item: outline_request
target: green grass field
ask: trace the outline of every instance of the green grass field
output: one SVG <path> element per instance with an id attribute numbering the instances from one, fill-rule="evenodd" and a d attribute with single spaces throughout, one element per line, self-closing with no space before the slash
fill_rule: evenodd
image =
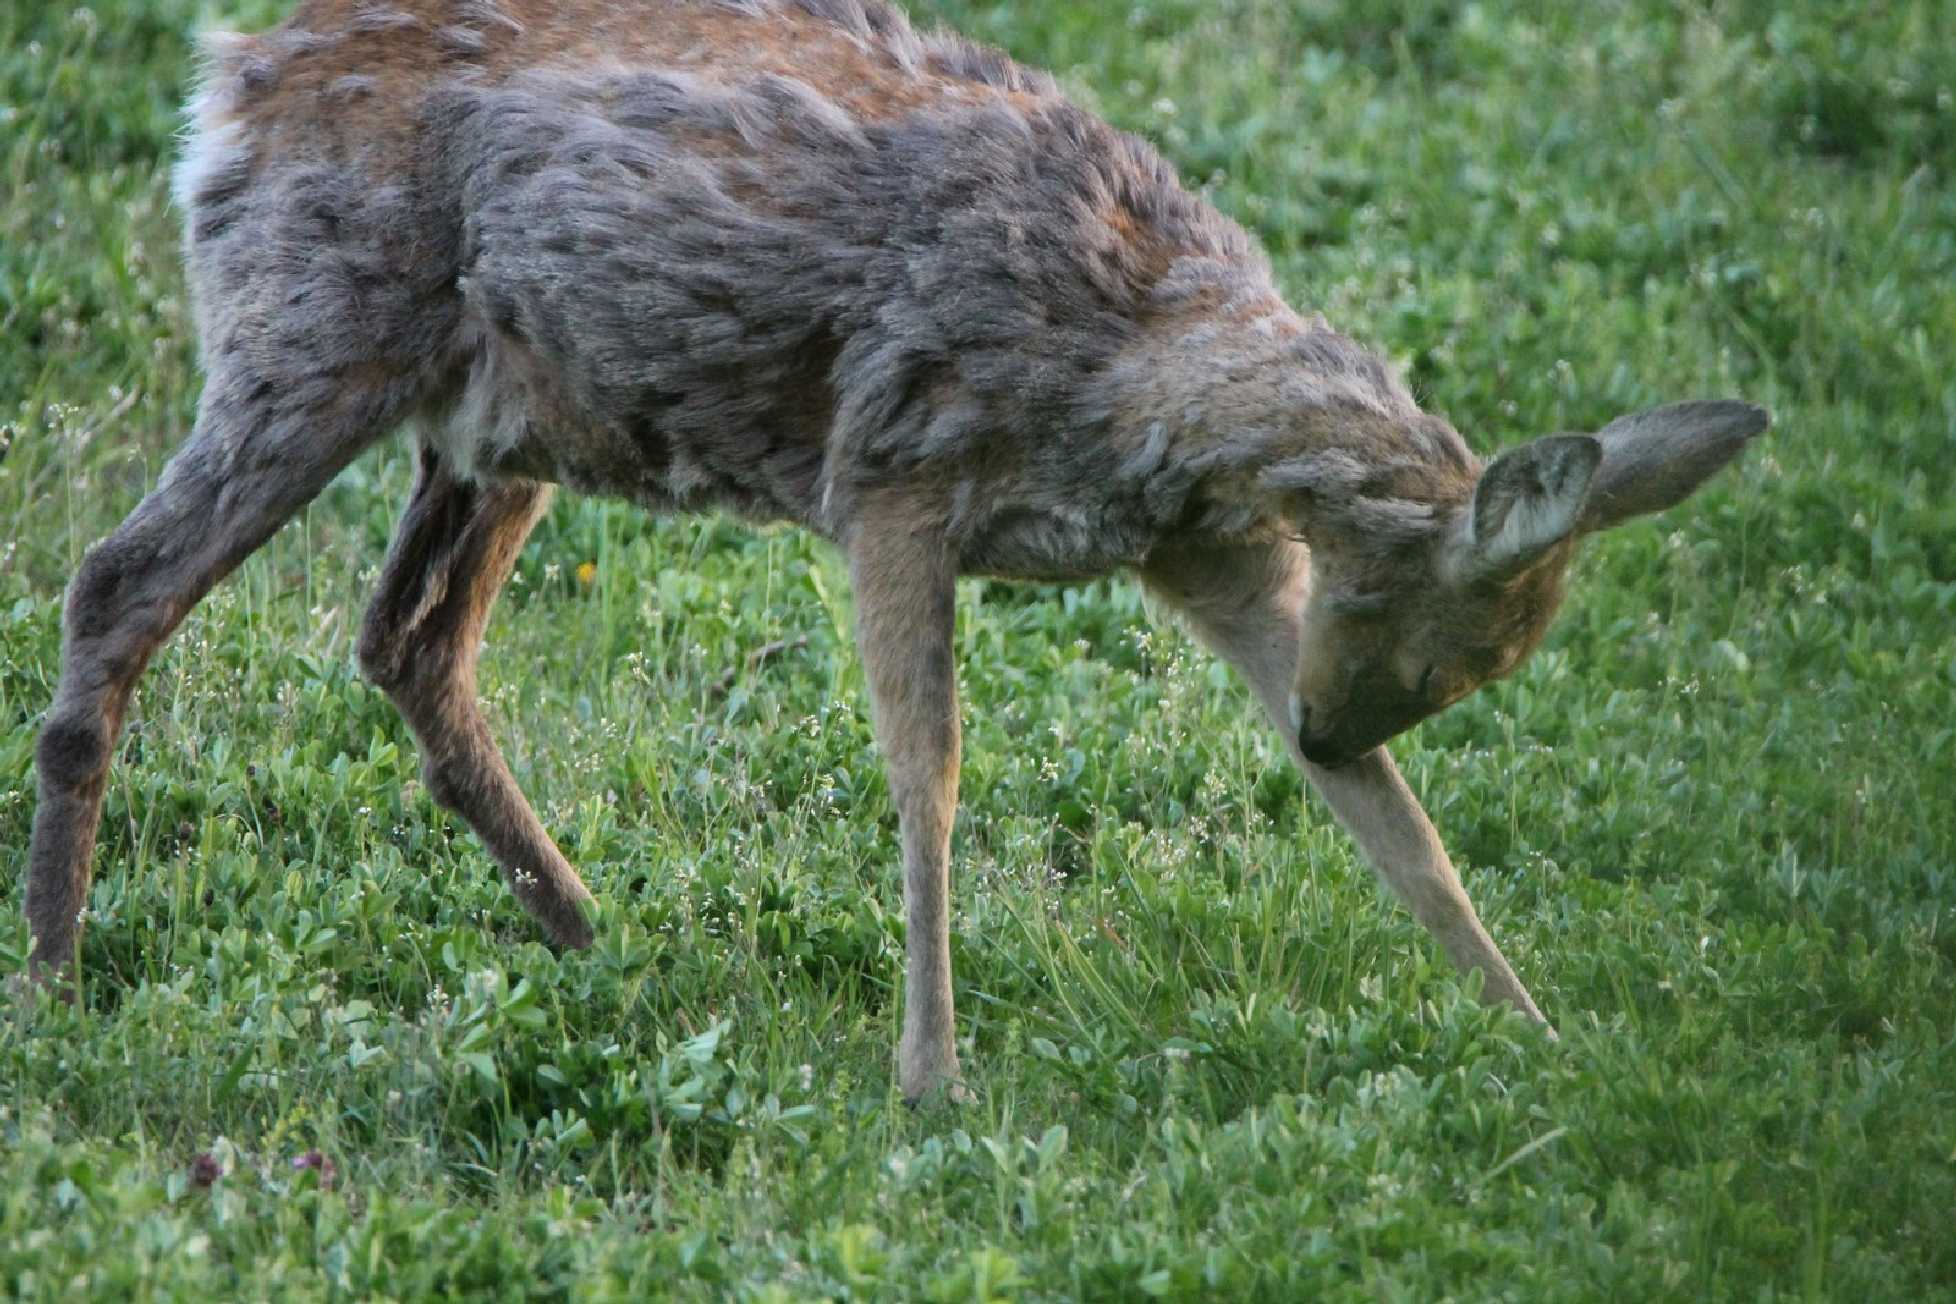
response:
<path id="1" fill-rule="evenodd" d="M 1052 5 L 943 0 L 915 6 L 1058 72 L 1082 102 L 1149 138 L 1267 243 L 1290 297 L 1390 353 L 1481 450 L 1677 397 L 1741 395 L 1774 408 L 1776 430 L 1696 500 L 1589 547 L 1565 616 L 1528 668 L 1393 744 L 1502 944 L 1563 1038 L 1479 1006 L 1409 915 L 1384 897 L 1228 676 L 1117 581 L 1061 590 L 968 583 L 960 616 L 967 754 L 953 875 L 960 1034 L 973 1103 L 911 1113 L 892 1082 L 902 928 L 893 817 L 869 733 L 842 569 L 807 537 L 564 497 L 534 537 L 495 619 L 483 687 L 518 776 L 604 905 L 599 946 L 561 959 L 545 949 L 471 835 L 429 802 L 407 727 L 355 671 L 350 641 L 412 471 L 404 440 L 367 457 L 195 613 L 146 677 L 108 794 L 77 1009 L 13 995 L 0 1023 L 0 1295 L 27 1299 L 436 1296 L 815 1299 L 1922 1299 L 1956 1292 L 1956 4 L 1626 0 L 1582 7 L 1228 0 Z M 11 1 L 0 15 L 0 867 L 22 864 L 32 815 L 32 744 L 57 673 L 60 590 L 83 549 L 131 508 L 189 426 L 198 384 L 166 178 L 196 27 L 271 22 L 263 0 Z M 23 966 L 19 872 L 0 874 L 0 975 Z"/>

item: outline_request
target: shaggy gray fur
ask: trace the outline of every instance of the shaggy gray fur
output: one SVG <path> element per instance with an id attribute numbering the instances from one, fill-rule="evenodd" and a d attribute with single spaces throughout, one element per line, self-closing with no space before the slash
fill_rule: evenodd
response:
<path id="1" fill-rule="evenodd" d="M 447 445 L 458 460 L 689 509 L 712 505 L 790 519 L 832 535 L 864 485 L 923 467 L 954 482 L 982 475 L 1000 506 L 962 491 L 956 536 L 973 567 L 1081 571 L 1140 556 L 1148 529 L 1177 520 L 1193 484 L 1151 494 L 1137 482 L 1135 502 L 1094 503 L 1138 466 L 1100 437 L 1108 418 L 1098 386 L 1156 291 L 1121 248 L 1086 258 L 1094 215 L 1119 204 L 1225 270 L 1260 278 L 1263 266 L 1235 227 L 1185 193 L 1153 151 L 1063 103 L 1024 113 L 999 105 L 863 126 L 801 82 L 770 76 L 727 89 L 682 72 L 646 71 L 578 81 L 538 76 L 493 89 L 457 87 L 432 102 L 449 174 L 438 189 L 461 196 L 460 271 L 475 372 Z M 1013 539 L 1040 513 L 1046 538 Z"/>

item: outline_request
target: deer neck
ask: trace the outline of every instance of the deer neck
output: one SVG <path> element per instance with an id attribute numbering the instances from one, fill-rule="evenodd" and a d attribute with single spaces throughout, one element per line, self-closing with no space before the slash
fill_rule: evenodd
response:
<path id="1" fill-rule="evenodd" d="M 1402 502 L 1406 511 L 1450 511 L 1469 495 L 1479 463 L 1445 420 L 1423 413 L 1383 360 L 1330 328 L 1321 317 L 1302 318 L 1271 292 L 1210 304 L 1148 322 L 1110 369 L 1109 432 L 1126 453 L 1123 465 L 1174 479 L 1187 488 L 1181 517 L 1226 534 L 1295 525 L 1300 512 L 1332 532 L 1342 527 L 1338 506 L 1358 496 Z"/>

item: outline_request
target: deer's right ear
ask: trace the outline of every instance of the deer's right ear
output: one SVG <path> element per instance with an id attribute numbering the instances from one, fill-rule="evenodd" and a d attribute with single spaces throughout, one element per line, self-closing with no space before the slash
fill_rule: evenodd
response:
<path id="1" fill-rule="evenodd" d="M 1603 450 L 1596 438 L 1580 435 L 1558 435 L 1537 439 L 1499 456 L 1486 467 L 1477 483 L 1471 509 L 1455 542 L 1452 572 L 1461 579 L 1481 579 L 1515 575 L 1526 570 L 1574 531 L 1585 510 Z"/>
<path id="2" fill-rule="evenodd" d="M 1661 511 L 1684 499 L 1770 425 L 1767 409 L 1740 401 L 1699 401 L 1673 404 L 1618 418 L 1596 434 L 1605 455 L 1580 526 L 1585 532 L 1608 528 L 1634 516 Z"/>

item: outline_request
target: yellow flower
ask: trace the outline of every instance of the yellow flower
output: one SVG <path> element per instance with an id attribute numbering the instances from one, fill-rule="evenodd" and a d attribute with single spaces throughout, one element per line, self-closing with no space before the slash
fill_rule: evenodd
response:
<path id="1" fill-rule="evenodd" d="M 585 561 L 578 566 L 575 573 L 578 581 L 581 585 L 588 586 L 594 582 L 597 574 L 597 567 L 594 561 Z"/>

